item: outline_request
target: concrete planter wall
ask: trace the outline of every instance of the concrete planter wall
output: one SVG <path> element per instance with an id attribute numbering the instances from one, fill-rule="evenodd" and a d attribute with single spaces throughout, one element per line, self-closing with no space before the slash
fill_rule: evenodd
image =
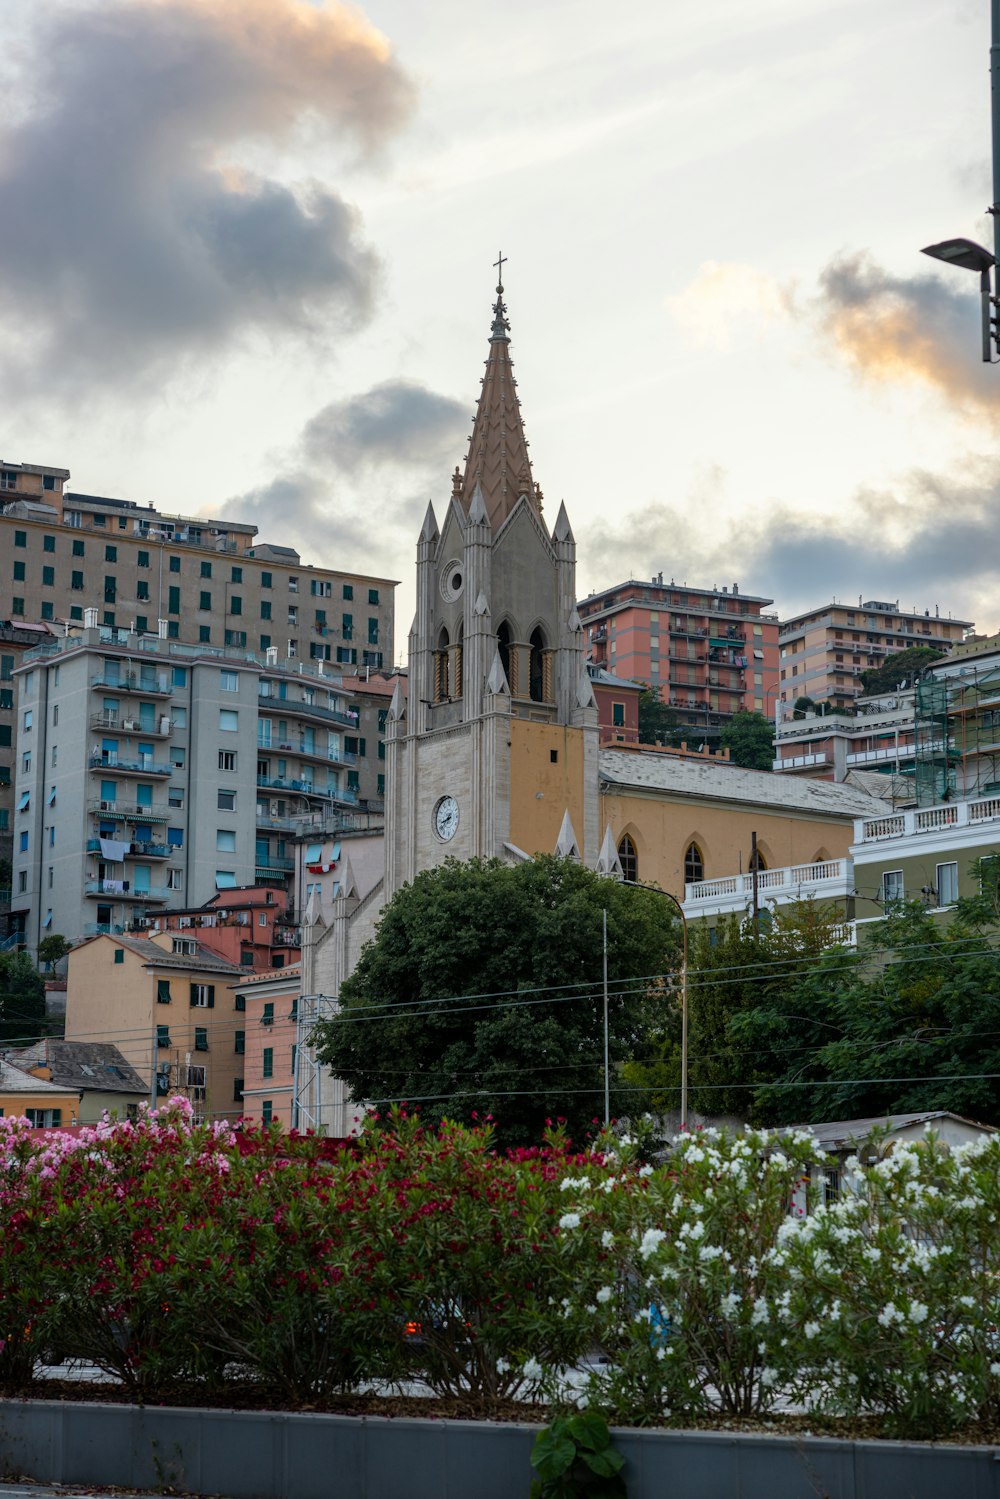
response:
<path id="1" fill-rule="evenodd" d="M 176 1491 L 243 1499 L 526 1499 L 531 1478 L 529 1454 L 538 1427 L 469 1422 L 241 1412 L 37 1401 L 0 1401 L 0 1480 L 27 1477 L 41 1482 Z M 1000 1499 L 1000 1453 L 998 1449 L 703 1432 L 619 1431 L 615 1440 L 625 1459 L 630 1499 L 913 1499 Z"/>

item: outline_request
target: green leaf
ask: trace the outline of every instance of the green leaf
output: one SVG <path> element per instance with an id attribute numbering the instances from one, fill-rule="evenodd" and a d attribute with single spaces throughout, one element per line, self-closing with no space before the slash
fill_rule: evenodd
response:
<path id="1" fill-rule="evenodd" d="M 570 1418 L 567 1426 L 568 1434 L 578 1446 L 594 1452 L 602 1451 L 610 1446 L 611 1439 L 606 1420 L 597 1413 L 588 1413 Z"/>
<path id="2" fill-rule="evenodd" d="M 535 1441 L 531 1456 L 531 1464 L 545 1481 L 559 1477 L 570 1468 L 576 1457 L 576 1447 L 573 1441 L 552 1428 L 547 1428 L 541 1432 Z"/>
<path id="3" fill-rule="evenodd" d="M 580 1453 L 580 1457 L 594 1473 L 604 1477 L 610 1477 L 618 1473 L 624 1465 L 624 1459 L 621 1454 L 609 1447 L 599 1451 L 584 1451 Z"/>

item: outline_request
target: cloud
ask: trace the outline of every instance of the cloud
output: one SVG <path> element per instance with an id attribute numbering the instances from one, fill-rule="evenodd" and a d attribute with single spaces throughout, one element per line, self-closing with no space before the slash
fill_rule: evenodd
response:
<path id="1" fill-rule="evenodd" d="M 428 467 L 460 450 L 471 417 L 466 404 L 440 395 L 413 381 L 397 380 L 381 383 L 368 391 L 325 407 L 308 422 L 303 433 L 303 446 L 314 460 L 332 460 L 340 469 L 353 473 L 379 464 Z"/>
<path id="2" fill-rule="evenodd" d="M 831 336 L 840 355 L 863 376 L 874 381 L 923 384 L 946 398 L 955 409 L 979 416 L 1000 416 L 1000 394 L 995 375 L 980 358 L 980 308 L 977 279 L 969 272 L 954 269 L 947 281 L 933 274 L 902 278 L 889 274 L 865 253 L 838 256 L 822 273 L 814 314 L 824 332 Z"/>
<path id="3" fill-rule="evenodd" d="M 222 513 L 258 525 L 262 540 L 279 537 L 297 543 L 309 557 L 335 557 L 337 566 L 384 575 L 387 569 L 410 572 L 414 542 L 430 489 L 442 493 L 452 461 L 464 453 L 469 417 L 468 406 L 409 380 L 391 380 L 321 409 L 305 425 L 296 446 L 287 454 L 278 474 L 266 484 L 227 501 Z"/>
<path id="4" fill-rule="evenodd" d="M 795 296 L 793 287 L 784 286 L 771 276 L 750 265 L 710 260 L 701 265 L 692 281 L 678 293 L 666 298 L 666 306 L 693 346 L 728 347 L 736 337 L 744 342 L 750 330 L 759 335 L 768 323 L 793 316 L 795 309 Z"/>
<path id="5" fill-rule="evenodd" d="M 359 217 L 338 192 L 319 182 L 286 184 L 245 163 L 311 141 L 370 154 L 398 130 L 411 105 L 412 89 L 381 36 L 360 14 L 335 2 L 317 6 L 294 0 L 87 0 L 81 5 L 41 9 L 31 57 L 21 66 L 27 107 L 0 129 L 0 192 L 18 211 L 7 216 L 0 242 L 0 300 L 8 332 L 4 365 L 12 391 L 62 385 L 78 392 L 157 375 L 191 354 L 214 360 L 247 333 L 311 327 L 322 314 L 349 328 L 372 310 L 377 259 L 361 237 Z"/>
<path id="6" fill-rule="evenodd" d="M 940 607 L 992 631 L 998 625 L 997 600 L 1000 595 L 1000 561 L 995 542 L 997 509 L 1000 504 L 1000 463 L 974 462 L 958 477 L 915 471 L 902 476 L 894 494 L 859 490 L 834 518 L 806 515 L 777 504 L 755 525 L 740 516 L 738 565 L 725 527 L 709 533 L 699 519 L 707 509 L 652 504 L 630 515 L 579 530 L 581 572 L 599 561 L 601 587 L 612 575 L 643 577 L 661 569 L 681 582 L 731 584 L 734 576 L 744 590 L 772 595 L 782 618 L 833 597 L 898 598 L 905 607 Z M 703 475 L 698 486 L 703 496 L 714 483 L 717 510 L 725 474 Z"/>

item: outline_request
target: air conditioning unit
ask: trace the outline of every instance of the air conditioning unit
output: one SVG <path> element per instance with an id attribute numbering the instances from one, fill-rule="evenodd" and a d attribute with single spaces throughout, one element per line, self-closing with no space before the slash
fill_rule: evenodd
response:
<path id="1" fill-rule="evenodd" d="M 117 803 L 114 801 L 108 801 L 102 800 L 100 803 L 100 811 L 113 811 L 117 809 Z"/>
<path id="2" fill-rule="evenodd" d="M 188 1065 L 186 1068 L 186 1086 L 189 1088 L 206 1088 L 206 1067 L 202 1065 Z"/>
<path id="3" fill-rule="evenodd" d="M 122 728 L 126 731 L 137 731 L 139 726 L 137 722 L 131 719 L 125 719 L 122 724 Z"/>

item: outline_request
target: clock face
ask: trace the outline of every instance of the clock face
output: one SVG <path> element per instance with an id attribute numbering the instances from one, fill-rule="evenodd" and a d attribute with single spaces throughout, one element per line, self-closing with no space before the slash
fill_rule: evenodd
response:
<path id="1" fill-rule="evenodd" d="M 449 795 L 439 799 L 434 808 L 433 817 L 434 830 L 439 838 L 446 842 L 451 840 L 457 831 L 459 823 L 459 809 L 457 801 Z"/>

